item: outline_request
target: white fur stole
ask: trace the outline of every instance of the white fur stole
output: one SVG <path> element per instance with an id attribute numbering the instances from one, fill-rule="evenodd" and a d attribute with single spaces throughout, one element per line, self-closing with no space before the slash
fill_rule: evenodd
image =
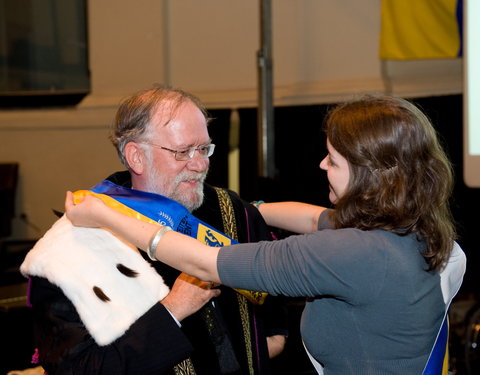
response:
<path id="1" fill-rule="evenodd" d="M 96 228 L 74 227 L 65 215 L 52 226 L 27 255 L 20 269 L 24 276 L 42 276 L 61 288 L 65 295 L 71 300 L 88 331 L 99 345 L 106 345 L 123 335 L 130 326 L 156 303 L 167 295 L 169 290 L 158 273 L 144 260 L 135 247 L 124 242 L 107 230 Z M 127 277 L 116 268 L 120 264 L 136 272 L 136 277 Z M 94 287 L 100 288 L 110 301 L 102 301 L 94 291 Z"/>

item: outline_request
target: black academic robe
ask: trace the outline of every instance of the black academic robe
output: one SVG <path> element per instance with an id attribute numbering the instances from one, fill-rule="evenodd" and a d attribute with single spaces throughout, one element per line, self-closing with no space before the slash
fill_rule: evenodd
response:
<path id="1" fill-rule="evenodd" d="M 221 286 L 221 295 L 213 300 L 218 323 L 226 334 L 231 342 L 236 359 L 240 367 L 234 374 L 269 374 L 269 362 L 266 336 L 277 334 L 287 335 L 287 323 L 285 307 L 279 298 L 268 296 L 264 305 L 259 306 L 247 301 L 247 313 L 240 307 L 238 292 L 229 288 Z M 182 330 L 190 341 L 194 349 L 190 357 L 197 375 L 211 375 L 220 374 L 219 358 L 214 345 L 215 338 L 210 337 L 202 310 L 182 320 Z M 239 242 L 254 242 L 262 240 L 272 240 L 272 233 L 257 209 L 247 202 L 243 201 L 235 192 L 226 189 L 232 202 Z M 218 197 L 212 185 L 204 184 L 204 201 L 201 207 L 191 213 L 196 217 L 220 231 L 225 233 Z M 153 266 L 162 277 L 167 285 L 172 286 L 180 272 L 160 262 L 152 262 Z M 126 172 L 118 172 L 108 178 L 113 182 L 122 186 L 130 187 L 130 175 Z M 150 261 L 146 255 L 142 253 L 147 261 Z"/>

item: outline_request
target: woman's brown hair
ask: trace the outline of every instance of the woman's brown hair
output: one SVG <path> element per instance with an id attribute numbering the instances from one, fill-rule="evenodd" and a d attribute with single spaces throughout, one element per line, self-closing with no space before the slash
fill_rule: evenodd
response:
<path id="1" fill-rule="evenodd" d="M 430 270 L 441 269 L 448 260 L 456 234 L 449 206 L 449 201 L 453 187 L 453 174 L 451 165 L 439 142 L 436 132 L 426 115 L 409 101 L 400 98 L 367 96 L 361 99 L 343 104 L 333 109 L 325 118 L 325 128 L 327 137 L 331 145 L 348 161 L 350 168 L 350 179 L 346 192 L 337 202 L 333 217 L 337 228 L 353 227 L 364 230 L 382 229 L 402 235 L 413 233 L 417 234 L 417 238 L 425 241 L 426 246 L 422 253 L 429 265 Z"/>

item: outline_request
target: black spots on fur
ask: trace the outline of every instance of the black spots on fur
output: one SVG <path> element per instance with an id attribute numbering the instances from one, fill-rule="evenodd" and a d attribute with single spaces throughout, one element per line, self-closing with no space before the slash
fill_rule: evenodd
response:
<path id="1" fill-rule="evenodd" d="M 104 293 L 102 289 L 94 285 L 93 290 L 95 294 L 101 301 L 105 302 L 109 302 L 110 300 L 110 298 Z"/>
<path id="2" fill-rule="evenodd" d="M 133 278 L 137 277 L 139 273 L 119 263 L 119 264 L 115 265 L 119 272 L 128 277 Z M 94 285 L 93 290 L 93 291 L 98 298 L 102 301 L 104 302 L 108 302 L 111 300 L 110 299 L 100 287 Z"/>
<path id="3" fill-rule="evenodd" d="M 122 264 L 117 264 L 117 269 L 123 274 L 128 277 L 137 277 L 139 273 L 127 267 Z"/>

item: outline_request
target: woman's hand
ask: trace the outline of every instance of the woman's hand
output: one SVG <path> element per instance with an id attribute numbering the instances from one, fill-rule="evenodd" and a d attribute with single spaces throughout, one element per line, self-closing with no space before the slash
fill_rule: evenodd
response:
<path id="1" fill-rule="evenodd" d="M 77 204 L 74 203 L 72 191 L 67 191 L 65 203 L 66 216 L 75 226 L 90 227 L 99 227 L 103 225 L 101 220 L 103 211 L 104 213 L 108 207 L 104 204 L 102 200 L 91 195 L 85 197 Z"/>

